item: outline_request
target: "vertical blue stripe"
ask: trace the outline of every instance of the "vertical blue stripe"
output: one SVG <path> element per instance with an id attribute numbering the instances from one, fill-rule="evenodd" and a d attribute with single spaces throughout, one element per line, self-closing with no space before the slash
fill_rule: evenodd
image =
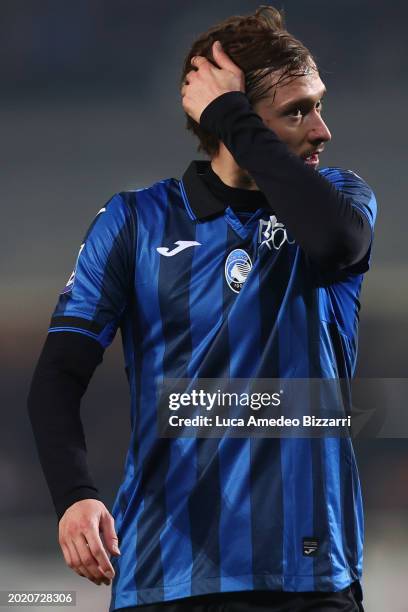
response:
<path id="1" fill-rule="evenodd" d="M 284 486 L 281 450 L 282 440 L 278 438 L 253 438 L 251 442 L 251 492 L 254 588 L 261 589 L 270 588 L 278 590 L 282 589 L 283 557 L 284 508 Z M 280 378 L 279 362 L 281 349 L 279 331 L 279 315 L 282 303 L 285 297 L 286 282 L 282 282 L 287 276 L 287 271 L 291 256 L 288 247 L 277 251 L 262 244 L 259 248 L 259 296 L 260 348 L 261 357 L 257 365 L 256 376 L 260 378 Z"/>
<path id="2" fill-rule="evenodd" d="M 219 335 L 224 321 L 223 294 L 224 279 L 220 271 L 224 268 L 227 233 L 227 224 L 219 217 L 211 221 L 197 225 L 195 239 L 202 245 L 195 248 L 193 254 L 190 294 L 190 316 L 192 348 L 191 353 L 191 360 L 188 367 L 188 376 L 192 378 L 197 377 L 199 372 L 202 378 L 207 375 L 204 371 L 203 361 L 207 354 L 212 352 L 213 346 L 219 344 Z M 213 372 L 213 375 L 219 377 L 220 373 Z"/>
<path id="3" fill-rule="evenodd" d="M 343 554 L 347 566 L 361 569 L 363 538 L 363 522 L 361 492 L 358 473 L 351 438 L 340 438 L 338 441 L 339 447 L 340 469 L 339 498 L 342 508 L 342 517 L 341 530 Z M 337 375 L 342 381 L 347 381 L 349 377 L 349 370 L 341 336 L 335 324 L 328 324 L 327 329 L 330 336 L 332 350 L 337 366 Z M 354 575 L 350 579 L 358 579 L 359 575 Z"/>
<path id="4" fill-rule="evenodd" d="M 191 562 L 190 532 L 185 507 L 186 498 L 194 479 L 192 468 L 185 470 L 184 463 L 190 463 L 191 449 L 185 448 L 180 440 L 159 439 L 154 442 L 156 449 L 156 458 L 149 459 L 150 485 L 154 497 L 146 508 L 144 520 L 150 540 L 157 538 L 153 544 L 150 566 L 156 576 L 150 580 L 149 588 L 156 587 L 151 596 L 153 601 L 166 600 L 167 584 L 174 588 L 174 584 L 188 581 Z M 188 364 L 191 357 L 191 341 L 189 307 L 189 296 L 191 276 L 191 264 L 195 247 L 190 247 L 171 257 L 155 255 L 159 262 L 159 271 L 158 299 L 164 344 L 162 356 L 163 378 L 186 377 Z M 168 192 L 169 206 L 161 245 L 172 250 L 176 239 L 195 240 L 195 224 L 186 218 L 186 211 L 180 204 L 176 193 Z M 153 533 L 148 530 L 152 513 L 157 513 Z M 179 474 L 183 465 L 183 479 Z M 175 531 L 180 535 L 175 539 Z M 143 597 L 147 604 L 147 594 Z"/>
<path id="5" fill-rule="evenodd" d="M 121 552 L 120 558 L 113 556 L 111 561 L 115 571 L 115 575 L 112 586 L 110 610 L 118 605 L 116 593 L 133 588 L 133 575 L 135 559 L 134 552 L 134 541 L 124 534 L 135 525 L 135 519 L 132 515 L 132 502 L 129 492 L 138 486 L 134 484 L 136 457 L 133 456 L 133 448 L 131 443 L 127 453 L 125 463 L 124 476 L 116 497 L 112 510 L 112 514 L 115 520 L 115 527 Z M 138 330 L 136 321 L 134 317 L 134 289 L 135 273 L 137 223 L 136 214 L 136 197 L 134 193 L 126 193 L 123 199 L 132 218 L 132 259 L 129 263 L 130 283 L 131 287 L 128 296 L 128 300 L 121 324 L 122 343 L 124 352 L 125 368 L 130 388 L 131 403 L 130 408 L 130 416 L 132 425 L 131 440 L 137 435 L 134 430 L 135 412 L 140 403 L 140 388 L 138 376 L 140 369 L 140 353 L 135 354 L 135 346 L 138 346 Z"/>
<path id="6" fill-rule="evenodd" d="M 303 556 L 303 538 L 314 536 L 313 513 L 313 491 L 310 440 L 303 438 L 281 438 L 282 477 L 283 485 L 283 570 L 284 576 L 283 589 L 287 591 L 314 590 L 313 569 L 313 559 Z M 281 378 L 308 378 L 309 373 L 308 336 L 306 324 L 308 313 L 303 297 L 303 287 L 299 287 L 298 275 L 301 264 L 301 251 L 296 247 L 291 265 L 291 272 L 278 316 L 279 356 L 279 370 Z M 308 413 L 309 405 L 306 397 L 301 412 Z M 282 410 L 284 413 L 284 400 Z"/>
<path id="7" fill-rule="evenodd" d="M 198 378 L 226 378 L 229 374 L 228 315 L 232 298 L 227 292 L 228 287 L 219 273 L 223 266 L 228 248 L 238 239 L 227 226 L 223 217 L 219 217 L 198 228 L 198 240 L 206 246 L 206 253 L 196 253 L 190 304 L 191 312 L 192 334 L 194 341 L 193 359 L 190 373 L 194 374 L 192 368 L 196 368 Z M 222 496 L 220 456 L 219 454 L 220 440 L 216 438 L 196 439 L 197 461 L 197 484 L 189 500 L 194 562 L 192 570 L 192 594 L 199 594 L 205 590 L 205 577 L 212 576 L 212 590 L 217 591 L 222 590 L 221 575 L 221 516 L 223 500 Z M 204 269 L 213 275 L 208 284 L 202 285 L 206 276 Z M 202 338 L 202 333 L 207 340 L 204 360 Z M 213 318 L 207 319 L 210 311 L 214 311 Z"/>
<path id="8" fill-rule="evenodd" d="M 331 577 L 332 572 L 331 555 L 331 537 L 327 503 L 326 494 L 325 467 L 324 440 L 320 438 L 310 438 L 311 447 L 313 494 L 313 534 L 319 539 L 318 553 L 313 558 L 314 582 L 314 591 L 326 590 L 331 591 L 335 588 Z M 309 280 L 309 287 L 304 287 L 305 304 L 308 312 L 307 323 L 307 344 L 309 356 L 309 369 L 308 378 L 323 379 L 323 373 L 321 354 L 321 325 L 319 317 L 319 289 Z M 316 387 L 311 387 L 310 400 L 315 408 L 321 405 L 321 391 Z M 303 283 L 307 278 L 308 270 L 306 264 L 302 275 Z M 319 411 L 315 409 L 313 413 L 319 415 Z"/>
<path id="9" fill-rule="evenodd" d="M 222 496 L 221 501 L 220 532 L 221 590 L 253 589 L 252 568 L 252 534 L 250 492 L 250 466 L 251 460 L 249 439 L 236 439 L 227 437 L 220 440 L 219 449 L 220 475 Z M 254 363 L 259 357 L 259 320 L 256 314 L 258 283 L 256 272 L 252 269 L 240 292 L 235 296 L 224 278 L 224 286 L 229 303 L 228 312 L 228 343 L 230 355 L 229 366 L 229 375 L 230 379 L 250 377 Z M 246 241 L 237 244 L 233 233 L 228 227 L 229 247 L 226 249 L 224 263 L 232 246 L 242 248 L 247 251 L 253 262 L 254 256 L 252 249 L 252 238 L 249 234 Z M 243 314 L 251 295 L 255 301 L 252 305 L 255 311 L 250 321 Z M 252 334 L 246 334 L 248 324 L 252 326 Z M 243 346 L 244 339 L 249 342 Z"/>
<path id="10" fill-rule="evenodd" d="M 162 185 L 158 185 L 155 190 L 138 191 L 138 243 L 135 278 L 136 291 L 134 316 L 135 334 L 135 356 L 142 353 L 142 359 L 135 360 L 135 374 L 139 381 L 140 394 L 135 421 L 135 428 L 131 443 L 136 459 L 136 480 L 132 484 L 134 489 L 128 493 L 132 496 L 132 504 L 135 509 L 135 523 L 128 528 L 133 532 L 134 547 L 133 552 L 135 566 L 133 579 L 136 590 L 158 586 L 159 594 L 163 584 L 159 538 L 164 500 L 163 487 L 156 487 L 165 476 L 166 468 L 166 453 L 162 458 L 160 444 L 156 444 L 156 407 L 157 394 L 156 383 L 162 379 L 162 361 L 164 349 L 159 302 L 158 282 L 159 278 L 159 259 L 156 248 L 162 244 L 165 218 L 168 208 L 166 191 Z M 148 603 L 137 594 L 137 603 Z M 145 277 L 147 268 L 150 272 L 148 278 Z M 156 471 L 154 463 L 157 459 L 158 465 Z"/>
<path id="11" fill-rule="evenodd" d="M 53 316 L 80 316 L 94 320 L 103 327 L 108 323 L 114 321 L 118 322 L 124 308 L 127 296 L 125 292 L 130 279 L 129 260 L 123 261 L 128 253 L 131 258 L 133 246 L 132 242 L 133 228 L 130 211 L 120 196 L 116 194 L 106 206 L 106 211 L 97 215 L 89 227 L 84 240 L 84 246 L 76 263 L 75 277 L 71 290 L 60 295 L 55 311 Z"/>

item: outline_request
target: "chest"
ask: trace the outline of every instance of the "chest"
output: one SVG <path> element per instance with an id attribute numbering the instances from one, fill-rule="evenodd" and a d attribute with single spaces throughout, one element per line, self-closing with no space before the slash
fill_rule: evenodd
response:
<path id="1" fill-rule="evenodd" d="M 286 228 L 275 216 L 259 211 L 250 217 L 239 216 L 232 211 L 227 211 L 225 216 L 202 223 L 183 223 L 176 219 L 169 219 L 161 232 L 145 232 L 138 245 L 136 265 L 136 289 L 144 292 L 144 303 L 158 300 L 161 309 L 171 310 L 174 317 L 187 315 L 190 307 L 201 308 L 203 316 L 210 310 L 239 300 L 243 302 L 245 294 L 252 295 L 261 289 L 264 284 L 276 289 L 280 285 L 287 285 L 300 250 Z"/>

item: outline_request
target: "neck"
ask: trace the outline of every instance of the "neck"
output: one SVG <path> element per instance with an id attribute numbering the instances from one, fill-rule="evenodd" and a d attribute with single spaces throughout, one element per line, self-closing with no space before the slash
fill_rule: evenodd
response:
<path id="1" fill-rule="evenodd" d="M 250 175 L 244 170 L 238 166 L 230 153 L 221 142 L 219 153 L 211 159 L 211 166 L 213 170 L 224 184 L 231 187 L 259 191 L 259 189 Z"/>

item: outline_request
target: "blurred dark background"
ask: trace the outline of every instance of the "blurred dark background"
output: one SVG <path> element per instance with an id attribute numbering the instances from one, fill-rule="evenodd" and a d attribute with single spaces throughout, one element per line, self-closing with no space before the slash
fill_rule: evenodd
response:
<path id="1" fill-rule="evenodd" d="M 178 87 L 182 63 L 194 39 L 214 23 L 230 15 L 254 12 L 260 3 L 247 0 L 188 1 L 80 0 L 1 0 L 0 5 L 1 138 L 2 258 L 1 402 L 3 434 L 0 448 L 1 590 L 13 588 L 74 588 L 80 595 L 77 610 L 105 609 L 109 593 L 77 577 L 65 566 L 58 549 L 56 523 L 50 498 L 39 465 L 25 409 L 30 380 L 58 294 L 71 273 L 85 229 L 103 204 L 117 191 L 146 186 L 165 177 L 180 177 L 190 160 L 199 157 L 193 137 L 186 131 Z M 407 80 L 406 76 L 408 4 L 375 0 L 298 2 L 286 0 L 273 5 L 285 9 L 288 29 L 301 39 L 317 58 L 327 90 L 324 115 L 333 136 L 321 163 L 353 169 L 373 187 L 379 207 L 371 268 L 363 283 L 358 376 L 388 378 L 406 377 L 408 327 L 407 254 Z M 393 612 L 408 610 L 403 586 L 408 570 L 408 445 L 405 439 L 357 439 L 355 446 L 360 466 L 367 529 L 364 584 L 368 611 L 391 609 L 384 602 L 393 597 Z M 92 472 L 109 508 L 121 479 L 129 435 L 129 403 L 119 335 L 92 379 L 82 410 Z"/>

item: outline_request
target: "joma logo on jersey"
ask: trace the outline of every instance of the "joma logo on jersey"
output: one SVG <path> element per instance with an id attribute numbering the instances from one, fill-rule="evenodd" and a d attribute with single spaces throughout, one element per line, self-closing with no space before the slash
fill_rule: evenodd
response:
<path id="1" fill-rule="evenodd" d="M 162 255 L 167 257 L 171 257 L 190 247 L 196 246 L 200 246 L 201 243 L 194 241 L 188 241 L 178 240 L 173 244 L 179 245 L 171 250 L 167 247 L 157 247 L 157 252 Z"/>
<path id="2" fill-rule="evenodd" d="M 273 247 L 277 251 L 286 242 L 293 245 L 295 241 L 290 238 L 284 225 L 277 221 L 277 217 L 275 215 L 271 215 L 268 221 L 261 219 L 259 223 L 259 229 L 258 242 L 261 246 L 265 244 L 270 251 Z"/>

